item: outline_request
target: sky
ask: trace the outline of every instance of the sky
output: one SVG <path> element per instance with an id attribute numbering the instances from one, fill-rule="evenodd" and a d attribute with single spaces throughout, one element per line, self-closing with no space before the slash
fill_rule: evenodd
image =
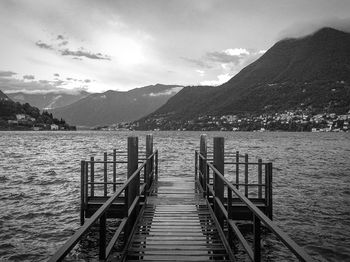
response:
<path id="1" fill-rule="evenodd" d="M 69 92 L 84 90 L 91 92 L 103 92 L 109 90 L 126 91 L 135 88 L 159 83 L 164 84 L 191 85 L 219 85 L 227 81 L 249 64 L 257 59 L 278 41 L 284 38 L 305 36 L 326 25 L 350 32 L 350 0 L 161 0 L 36 0 L 1 0 L 0 7 L 0 90 L 7 92 L 25 91 L 34 93 L 65 90 Z"/>

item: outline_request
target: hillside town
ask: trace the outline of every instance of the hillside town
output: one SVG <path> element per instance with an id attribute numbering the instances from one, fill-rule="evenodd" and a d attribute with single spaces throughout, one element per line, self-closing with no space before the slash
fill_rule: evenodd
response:
<path id="1" fill-rule="evenodd" d="M 165 116 L 161 116 L 151 119 L 147 119 L 143 122 L 134 122 L 136 123 L 126 125 L 125 128 L 130 128 L 138 130 L 178 130 L 225 131 L 290 131 L 323 132 L 345 132 L 349 131 L 350 111 L 345 114 L 338 115 L 335 113 L 310 114 L 302 110 L 297 110 L 293 111 L 286 111 L 279 113 L 244 116 L 234 115 L 212 116 L 206 115 L 198 117 L 192 120 L 183 121 L 175 120 L 177 121 L 168 120 Z"/>
<path id="2" fill-rule="evenodd" d="M 34 130 L 32 131 L 49 130 L 55 131 L 60 130 L 76 130 L 76 127 L 68 125 L 63 119 L 59 120 L 55 118 L 52 117 L 52 114 L 46 113 L 46 115 L 44 111 L 43 115 L 36 118 L 26 114 L 16 114 L 15 117 L 17 118 L 7 120 L 7 128 L 13 130 Z"/>

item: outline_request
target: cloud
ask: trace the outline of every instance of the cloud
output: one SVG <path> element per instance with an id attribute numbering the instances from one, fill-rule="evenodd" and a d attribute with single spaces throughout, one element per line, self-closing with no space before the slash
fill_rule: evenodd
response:
<path id="1" fill-rule="evenodd" d="M 241 48 L 236 48 L 232 49 L 228 49 L 224 50 L 224 53 L 232 56 L 236 56 L 249 55 L 250 53 L 247 49 Z"/>
<path id="2" fill-rule="evenodd" d="M 60 87 L 66 84 L 66 82 L 60 80 L 58 81 L 34 81 L 26 82 L 20 79 L 10 79 L 10 81 L 4 81 L 0 77 L 0 89 L 5 93 L 13 93 L 20 92 L 32 94 L 36 94 L 41 93 L 41 94 L 52 93 L 52 92 L 57 93 L 65 93 L 70 94 L 79 92 L 87 88 L 79 87 L 72 89 L 67 89 Z"/>
<path id="3" fill-rule="evenodd" d="M 42 80 L 36 81 L 38 80 L 32 80 L 26 81 L 26 79 L 6 78 L 0 78 L 0 90 L 1 90 L 6 93 L 23 92 L 35 92 L 39 93 L 55 91 L 61 90 L 60 86 L 62 85 L 62 82 L 50 81 Z"/>
<path id="4" fill-rule="evenodd" d="M 33 75 L 25 75 L 24 74 L 23 79 L 30 80 L 31 80 L 35 79 L 35 76 Z"/>
<path id="5" fill-rule="evenodd" d="M 84 82 L 86 83 L 90 83 L 92 81 L 89 79 L 85 79 Z"/>
<path id="6" fill-rule="evenodd" d="M 175 94 L 182 90 L 183 88 L 183 86 L 176 86 L 178 87 L 174 87 L 165 91 L 158 93 L 151 93 L 148 95 L 154 97 L 159 96 L 163 96 Z"/>
<path id="7" fill-rule="evenodd" d="M 56 36 L 56 40 L 60 40 L 62 42 L 51 44 L 47 44 L 40 40 L 35 43 L 38 47 L 45 49 L 52 50 L 57 52 L 63 56 L 72 56 L 73 59 L 82 60 L 81 58 L 83 57 L 96 60 L 110 60 L 112 59 L 108 56 L 100 53 L 94 53 L 89 51 L 85 51 L 83 47 L 82 47 L 78 50 L 74 51 L 69 49 L 70 48 L 61 49 L 61 47 L 66 46 L 69 44 L 69 43 L 64 36 L 60 35 Z"/>
<path id="8" fill-rule="evenodd" d="M 214 62 L 225 63 L 231 63 L 238 64 L 242 58 L 247 57 L 245 56 L 251 55 L 249 51 L 243 48 L 235 48 L 233 49 L 227 49 L 222 51 L 208 52 L 206 55 L 206 59 L 207 59 Z"/>
<path id="9" fill-rule="evenodd" d="M 251 63 L 257 59 L 267 51 L 265 50 L 260 50 L 241 48 L 230 48 L 225 50 L 207 52 L 199 59 L 186 58 L 185 60 L 194 64 L 197 66 L 205 65 L 206 67 L 205 74 L 203 68 L 204 67 L 196 68 L 195 71 L 202 77 L 207 78 L 199 83 L 202 85 L 214 85 L 216 86 L 222 84 L 227 81 L 235 75 L 246 66 Z"/>
<path id="10" fill-rule="evenodd" d="M 79 92 L 87 89 L 81 84 L 74 88 L 68 89 L 64 88 L 69 82 L 57 79 L 52 81 L 46 80 L 34 80 L 34 76 L 30 75 L 24 75 L 22 79 L 13 77 L 16 73 L 9 71 L 0 71 L 0 89 L 5 93 L 12 93 L 21 92 L 34 94 L 35 93 L 49 93 L 53 92 L 58 93 L 66 93 L 71 94 Z M 78 80 L 82 83 L 86 80 Z"/>
<path id="11" fill-rule="evenodd" d="M 65 50 L 61 50 L 60 52 L 62 56 L 67 56 L 80 57 L 84 57 L 92 59 L 107 60 L 111 60 L 110 57 L 107 56 L 100 53 L 97 53 L 95 54 L 88 51 L 79 50 L 75 51 L 74 51 L 67 49 L 63 49 Z"/>
<path id="12" fill-rule="evenodd" d="M 277 40 L 281 40 L 287 38 L 296 38 L 303 37 L 312 33 L 319 30 L 320 29 L 326 27 L 330 27 L 332 28 L 350 33 L 350 18 L 329 18 L 327 19 L 319 19 L 318 21 L 306 22 L 298 22 L 293 24 L 279 33 L 277 37 Z"/>
<path id="13" fill-rule="evenodd" d="M 224 74 L 221 74 L 217 76 L 217 79 L 213 80 L 206 80 L 199 83 L 202 85 L 217 86 L 222 84 L 226 82 L 232 78 L 233 77 L 229 74 L 228 73 Z"/>
<path id="14" fill-rule="evenodd" d="M 67 45 L 69 42 L 68 43 L 68 38 L 62 35 L 57 35 L 56 40 L 60 41 L 59 42 L 58 45 L 59 47 Z"/>
<path id="15" fill-rule="evenodd" d="M 199 59 L 195 59 L 183 57 L 180 57 L 184 60 L 190 63 L 200 67 L 203 68 L 210 68 L 213 66 L 211 66 L 207 63 L 204 61 Z"/>
<path id="16" fill-rule="evenodd" d="M 252 52 L 244 48 L 231 48 L 225 50 L 208 52 L 200 59 L 187 58 L 183 57 L 184 60 L 202 68 L 214 68 L 216 63 L 232 63 L 237 65 L 238 64 L 245 58 L 253 54 L 252 53 Z"/>
<path id="17" fill-rule="evenodd" d="M 64 41 L 63 41 L 57 45 L 61 46 L 64 46 L 68 44 L 68 41 L 66 40 Z"/>
<path id="18" fill-rule="evenodd" d="M 60 75 L 57 73 L 54 74 L 55 77 L 59 77 Z"/>
<path id="19" fill-rule="evenodd" d="M 198 70 L 194 70 L 201 76 L 204 76 L 205 75 L 205 71 L 197 69 Z"/>
<path id="20" fill-rule="evenodd" d="M 11 77 L 17 74 L 17 73 L 10 71 L 0 71 L 0 77 Z"/>
<path id="21" fill-rule="evenodd" d="M 53 49 L 51 45 L 45 43 L 40 40 L 35 43 L 38 47 L 45 49 L 53 50 L 51 49 Z"/>

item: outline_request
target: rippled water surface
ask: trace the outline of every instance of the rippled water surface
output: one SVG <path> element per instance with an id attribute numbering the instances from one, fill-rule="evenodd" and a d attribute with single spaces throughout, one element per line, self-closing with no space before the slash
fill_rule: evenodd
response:
<path id="1" fill-rule="evenodd" d="M 0 132 L 0 261 L 38 261 L 47 260 L 73 233 L 79 226 L 80 182 L 80 160 L 98 155 L 101 159 L 104 151 L 111 152 L 114 148 L 125 149 L 127 136 L 136 135 L 140 137 L 140 148 L 144 147 L 146 132 L 93 132 Z M 210 147 L 213 136 L 225 136 L 225 151 L 248 152 L 251 158 L 260 157 L 273 162 L 274 219 L 282 229 L 318 261 L 350 261 L 350 133 L 284 133 L 208 132 Z M 199 146 L 199 132 L 154 132 L 155 147 L 159 149 L 160 159 L 160 176 L 186 176 L 193 175 L 194 150 Z M 279 261 L 272 254 L 269 260 Z M 274 240 L 264 244 L 273 246 Z"/>

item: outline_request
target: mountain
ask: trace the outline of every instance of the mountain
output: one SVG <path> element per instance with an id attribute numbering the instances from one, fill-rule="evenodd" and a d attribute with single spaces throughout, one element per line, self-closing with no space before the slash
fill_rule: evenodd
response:
<path id="1" fill-rule="evenodd" d="M 0 101 L 11 101 L 11 99 L 5 94 L 0 90 Z"/>
<path id="2" fill-rule="evenodd" d="M 140 124 L 160 118 L 164 121 L 192 120 L 205 115 L 215 115 L 220 116 L 230 114 L 258 114 L 280 112 L 284 110 L 301 109 L 316 112 L 329 112 L 344 113 L 350 109 L 350 34 L 330 28 L 324 28 L 312 34 L 301 38 L 292 38 L 279 41 L 257 60 L 246 67 L 227 82 L 217 87 L 185 87 L 163 106 L 145 118 L 141 119 Z"/>
<path id="3" fill-rule="evenodd" d="M 60 92 L 38 93 L 26 93 L 22 92 L 10 93 L 7 94 L 13 101 L 23 103 L 28 103 L 39 108 L 39 109 L 44 110 L 53 109 L 59 107 L 63 107 L 73 103 L 89 95 L 89 93 L 84 91 L 80 91 L 82 92 L 70 93 Z"/>
<path id="4" fill-rule="evenodd" d="M 179 91 L 183 87 L 175 85 L 164 85 L 159 84 L 133 89 L 126 92 L 112 91 L 96 94 L 92 94 L 70 105 L 52 110 L 55 116 L 61 117 L 76 125 L 90 126 L 103 125 L 109 125 L 114 123 L 134 121 L 152 112 L 161 106 L 171 97 Z"/>
<path id="5" fill-rule="evenodd" d="M 75 130 L 75 127 L 69 125 L 62 119 L 58 119 L 53 117 L 53 115 L 46 112 L 41 113 L 37 107 L 34 107 L 27 103 L 23 104 L 15 102 L 10 99 L 0 90 L 0 130 L 50 130 L 52 124 L 55 124 L 58 129 L 65 130 Z"/>

